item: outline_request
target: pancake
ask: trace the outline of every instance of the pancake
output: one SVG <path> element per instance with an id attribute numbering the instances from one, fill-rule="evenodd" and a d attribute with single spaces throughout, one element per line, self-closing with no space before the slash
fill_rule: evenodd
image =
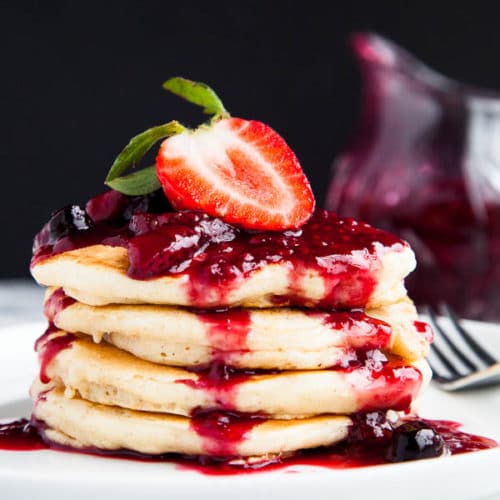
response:
<path id="1" fill-rule="evenodd" d="M 319 305 L 326 308 L 378 307 L 400 301 L 407 295 L 403 280 L 415 267 L 415 256 L 407 244 L 398 243 L 388 247 L 375 245 L 374 253 L 362 250 L 357 250 L 332 260 L 321 261 L 321 266 L 309 267 L 305 264 L 298 268 L 286 260 L 275 263 L 267 263 L 247 274 L 241 273 L 227 286 L 210 285 L 202 277 L 184 272 L 173 275 L 152 277 L 148 279 L 135 279 L 128 276 L 129 262 L 127 248 L 101 245 L 93 245 L 53 255 L 33 262 L 31 272 L 38 283 L 48 286 L 63 287 L 66 293 L 79 301 L 90 305 L 123 304 L 157 304 L 191 306 L 202 308 L 233 307 L 273 307 L 291 304 L 312 307 Z"/>
<path id="2" fill-rule="evenodd" d="M 96 346 L 88 337 L 68 334 L 64 332 L 52 332 L 36 343 L 42 364 L 42 380 L 52 379 L 55 384 L 65 387 L 68 395 L 108 405 L 150 412 L 170 413 L 188 416 L 196 409 L 209 409 L 218 408 L 250 413 L 261 413 L 277 418 L 295 418 L 321 414 L 347 414 L 383 409 L 406 410 L 430 380 L 430 371 L 424 360 L 411 364 L 398 359 L 388 361 L 380 351 L 373 351 L 355 367 L 344 370 L 288 371 L 263 374 L 233 373 L 217 365 L 210 371 L 198 373 L 182 369 L 159 365 L 144 361 L 105 343 Z"/>
<path id="3" fill-rule="evenodd" d="M 33 417 L 38 419 L 42 432 L 47 439 L 60 445 L 93 450 L 129 450 L 150 455 L 173 453 L 196 455 L 257 457 L 266 455 L 287 453 L 301 449 L 334 444 L 346 438 L 352 420 L 344 416 L 323 416 L 294 420 L 269 420 L 253 422 L 247 429 L 239 427 L 232 434 L 244 434 L 238 439 L 221 439 L 213 428 L 208 432 L 203 432 L 203 421 L 199 426 L 190 418 L 166 414 L 141 412 L 97 404 L 78 398 L 68 398 L 64 396 L 64 389 L 47 387 L 35 382 L 32 387 L 32 396 L 35 401 Z"/>
<path id="4" fill-rule="evenodd" d="M 202 365 L 215 360 L 221 360 L 236 367 L 256 369 L 319 369 L 341 365 L 352 354 L 353 349 L 384 349 L 410 361 L 426 357 L 428 350 L 428 338 L 417 330 L 415 323 L 417 319 L 416 309 L 409 299 L 363 313 L 359 311 L 332 313 L 285 308 L 235 310 L 213 313 L 199 313 L 177 307 L 149 305 L 112 305 L 97 307 L 69 300 L 61 290 L 50 289 L 46 295 L 45 310 L 48 319 L 62 330 L 91 335 L 97 343 L 102 339 L 141 358 L 157 363 L 178 366 Z"/>

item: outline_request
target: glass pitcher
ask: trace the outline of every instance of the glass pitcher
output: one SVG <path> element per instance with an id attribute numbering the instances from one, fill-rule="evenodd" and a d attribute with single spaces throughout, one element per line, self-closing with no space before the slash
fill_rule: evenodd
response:
<path id="1" fill-rule="evenodd" d="M 357 130 L 348 146 L 335 161 L 327 198 L 327 208 L 343 215 L 356 217 L 399 234 L 410 243 L 417 256 L 418 268 L 407 281 L 410 296 L 420 305 L 447 302 L 461 317 L 500 321 L 500 93 L 480 89 L 451 80 L 428 68 L 403 49 L 377 35 L 360 33 L 352 37 L 353 48 L 360 64 L 364 83 L 361 119 Z"/>

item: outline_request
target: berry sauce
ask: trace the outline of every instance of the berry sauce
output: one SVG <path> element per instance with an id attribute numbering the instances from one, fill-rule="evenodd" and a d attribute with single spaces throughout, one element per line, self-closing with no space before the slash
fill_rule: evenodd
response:
<path id="1" fill-rule="evenodd" d="M 398 358 L 388 358 L 381 350 L 372 350 L 368 351 L 358 350 L 358 362 L 344 371 L 344 377 L 351 386 L 351 390 L 358 396 L 358 405 L 363 413 L 386 408 L 390 408 L 397 411 L 409 411 L 411 403 L 418 393 L 422 383 L 422 374 L 419 369 Z"/>
<path id="2" fill-rule="evenodd" d="M 198 318 L 204 323 L 208 343 L 212 351 L 212 360 L 229 364 L 231 363 L 231 356 L 234 352 L 239 354 L 248 352 L 247 337 L 250 332 L 251 326 L 251 316 L 249 310 L 239 309 L 231 309 L 229 310 L 197 313 Z"/>
<path id="3" fill-rule="evenodd" d="M 142 280 L 160 276 L 187 276 L 187 287 L 191 303 L 199 307 L 215 307 L 223 302 L 229 293 L 248 276 L 269 264 L 284 263 L 289 271 L 290 288 L 284 296 L 273 297 L 277 305 L 317 306 L 327 308 L 353 308 L 365 306 L 375 287 L 380 268 L 379 253 L 386 247 L 401 252 L 407 244 L 395 236 L 350 218 L 341 218 L 330 212 L 318 209 L 304 226 L 297 230 L 278 232 L 245 230 L 203 213 L 191 211 L 169 211 L 166 200 L 160 201 L 163 195 L 158 192 L 148 197 L 128 197 L 109 191 L 89 201 L 85 208 L 75 205 L 57 211 L 34 239 L 32 266 L 47 258 L 62 252 L 96 244 L 125 247 L 128 251 L 129 267 L 127 272 L 129 277 Z M 324 280 L 325 290 L 324 296 L 315 301 L 305 300 L 301 283 L 312 269 Z"/>
<path id="4" fill-rule="evenodd" d="M 409 411 L 411 403 L 417 395 L 421 387 L 422 381 L 422 374 L 417 368 L 396 357 L 389 358 L 380 350 L 353 349 L 347 351 L 344 357 L 339 360 L 339 364 L 331 368 L 338 374 L 350 385 L 350 389 L 357 399 L 357 405 L 362 412 L 366 412 L 388 408 L 398 411 Z M 205 393 L 211 397 L 213 409 L 228 411 L 233 411 L 236 407 L 238 392 L 240 385 L 250 380 L 253 376 L 276 374 L 280 370 L 247 370 L 236 368 L 227 364 L 222 360 L 218 360 L 188 369 L 197 374 L 197 379 L 178 379 L 176 382 Z"/>
<path id="5" fill-rule="evenodd" d="M 414 326 L 417 332 L 421 334 L 424 338 L 426 342 L 430 344 L 433 342 L 434 338 L 434 333 L 430 325 L 425 322 L 421 321 L 414 321 Z"/>
<path id="6" fill-rule="evenodd" d="M 44 307 L 44 314 L 50 323 L 54 323 L 56 317 L 61 311 L 70 306 L 77 301 L 71 297 L 67 296 L 62 288 L 59 288 L 55 290 L 45 302 Z"/>
<path id="7" fill-rule="evenodd" d="M 226 410 L 233 410 L 235 405 L 236 398 L 239 386 L 251 378 L 257 372 L 248 370 L 238 370 L 230 366 L 216 361 L 204 366 L 193 368 L 190 371 L 197 373 L 198 377 L 196 380 L 192 379 L 178 379 L 175 383 L 187 385 L 193 389 L 201 390 L 206 393 L 211 397 L 216 408 L 222 408 Z"/>
<path id="8" fill-rule="evenodd" d="M 208 364 L 190 368 L 189 370 L 197 374 L 197 379 L 179 379 L 175 382 L 183 384 L 193 389 L 200 390 L 208 394 L 213 401 L 214 408 L 232 411 L 235 407 L 238 389 L 241 384 L 250 380 L 252 376 L 257 375 L 277 373 L 277 371 L 267 370 L 248 370 L 238 369 L 226 364 L 221 361 L 213 361 Z"/>
<path id="9" fill-rule="evenodd" d="M 271 456 L 259 461 L 246 461 L 233 454 L 236 446 L 252 428 L 265 420 L 263 416 L 213 411 L 200 411 L 193 414 L 193 428 L 206 439 L 207 447 L 213 447 L 214 456 L 184 456 L 172 454 L 158 455 L 146 455 L 124 449 L 114 451 L 95 449 L 76 450 L 50 442 L 44 435 L 45 423 L 32 419 L 31 423 L 24 419 L 0 425 L 0 450 L 13 450 L 22 451 L 50 449 L 141 461 L 164 461 L 176 464 L 178 468 L 192 470 L 209 475 L 231 475 L 273 470 L 305 465 L 334 469 L 354 468 L 472 452 L 497 447 L 498 443 L 492 439 L 459 431 L 461 424 L 452 421 L 421 419 L 409 417 L 396 422 L 387 420 L 384 412 L 373 412 L 356 414 L 351 416 L 353 422 L 348 437 L 342 442 L 334 446 L 300 451 L 290 456 Z"/>
<path id="10" fill-rule="evenodd" d="M 208 410 L 200 409 L 193 412 L 191 416 L 191 428 L 202 438 L 204 451 L 210 456 L 219 457 L 226 457 L 237 456 L 238 450 L 238 446 L 244 441 L 247 434 L 257 425 L 267 420 L 266 416 L 255 413 L 251 414 L 246 414 L 239 412 L 216 410 Z"/>
<path id="11" fill-rule="evenodd" d="M 34 349 L 38 352 L 40 366 L 39 378 L 42 383 L 48 383 L 52 379 L 48 376 L 47 369 L 51 362 L 60 351 L 71 348 L 73 342 L 76 338 L 74 334 L 65 332 L 61 335 L 50 337 L 52 333 L 60 331 L 51 323 L 43 335 L 36 340 Z"/>
<path id="12" fill-rule="evenodd" d="M 33 450 L 47 449 L 48 445 L 44 441 L 41 435 L 38 431 L 36 427 L 31 424 L 29 420 L 25 419 L 20 419 L 16 421 L 3 424 L 0 424 L 0 450 L 32 451 Z"/>
<path id="13" fill-rule="evenodd" d="M 392 330 L 389 324 L 381 320 L 368 316 L 361 311 L 353 311 L 345 312 L 337 311 L 330 313 L 312 311 L 307 314 L 314 316 L 321 316 L 324 325 L 334 330 L 340 331 L 344 337 L 344 344 L 351 347 L 358 348 L 362 348 L 367 350 L 374 349 L 380 349 L 390 347 Z"/>

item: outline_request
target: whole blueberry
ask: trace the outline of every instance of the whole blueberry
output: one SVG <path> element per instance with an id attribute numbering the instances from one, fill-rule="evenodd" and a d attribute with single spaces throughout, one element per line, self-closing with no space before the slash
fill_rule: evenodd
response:
<path id="1" fill-rule="evenodd" d="M 172 211 L 172 209 L 162 190 L 158 190 L 148 194 L 140 196 L 132 196 L 128 197 L 127 203 L 123 210 L 122 218 L 126 221 L 130 220 L 133 215 L 137 213 L 150 213 L 157 214 Z"/>
<path id="2" fill-rule="evenodd" d="M 71 205 L 60 209 L 53 213 L 49 221 L 44 226 L 40 232 L 35 236 L 33 250 L 35 252 L 42 248 L 56 244 L 61 239 L 79 232 L 88 230 L 93 226 L 93 222 L 83 208 L 77 205 Z"/>
<path id="3" fill-rule="evenodd" d="M 442 437 L 431 427 L 424 422 L 414 421 L 406 422 L 394 429 L 392 437 L 387 450 L 386 459 L 391 462 L 397 462 L 436 457 L 442 455 L 446 448 Z"/>

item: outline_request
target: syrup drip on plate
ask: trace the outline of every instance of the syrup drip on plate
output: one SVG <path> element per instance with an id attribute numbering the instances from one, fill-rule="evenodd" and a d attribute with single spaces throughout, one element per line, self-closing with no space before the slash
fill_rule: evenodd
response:
<path id="1" fill-rule="evenodd" d="M 449 421 L 409 418 L 395 424 L 387 421 L 383 412 L 362 413 L 351 416 L 353 423 L 347 440 L 335 446 L 305 450 L 288 457 L 276 456 L 257 461 L 249 461 L 233 455 L 236 445 L 254 426 L 266 420 L 263 416 L 207 411 L 200 411 L 195 413 L 193 427 L 207 439 L 207 447 L 214 445 L 213 453 L 222 455 L 217 457 L 202 456 L 158 455 L 146 455 L 128 450 L 117 450 L 113 451 L 94 449 L 75 450 L 52 443 L 44 437 L 44 423 L 37 421 L 30 422 L 25 419 L 0 425 L 0 450 L 32 451 L 43 449 L 55 449 L 68 452 L 82 453 L 142 461 L 164 461 L 176 464 L 179 468 L 193 470 L 210 475 L 230 475 L 289 468 L 306 465 L 334 469 L 353 468 L 434 457 L 472 452 L 497 447 L 498 443 L 488 438 L 462 432 L 459 423 Z"/>
<path id="2" fill-rule="evenodd" d="M 19 419 L 19 420 L 7 423 L 0 424 L 0 450 L 32 451 L 35 450 L 47 449 L 48 445 L 44 441 L 36 428 L 26 419 Z"/>

